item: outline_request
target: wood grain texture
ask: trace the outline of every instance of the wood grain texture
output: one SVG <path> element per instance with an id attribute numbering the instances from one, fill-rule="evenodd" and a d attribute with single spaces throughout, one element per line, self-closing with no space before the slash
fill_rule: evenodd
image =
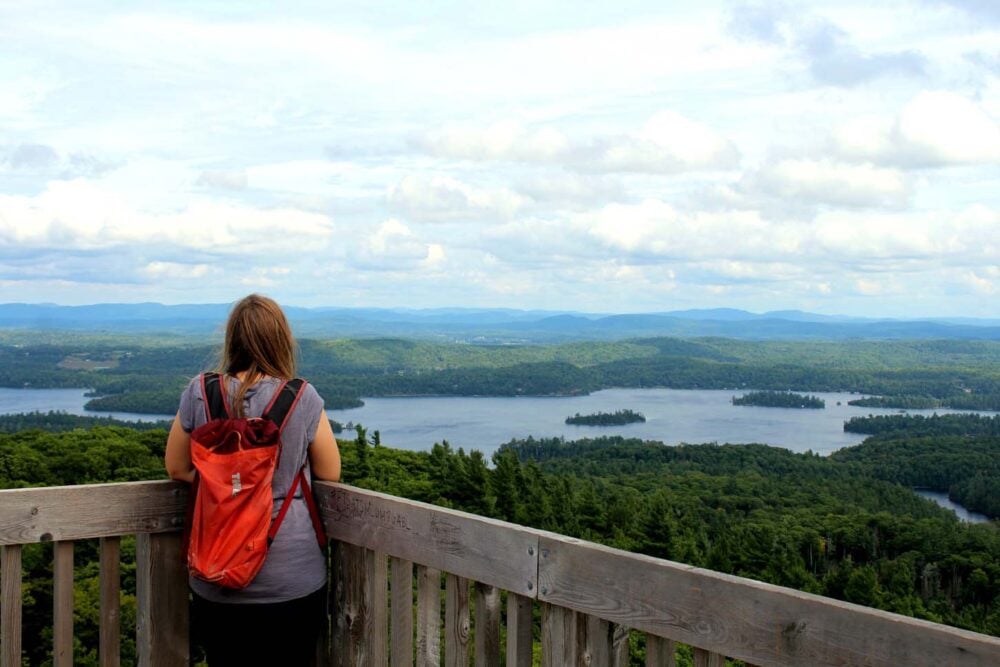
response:
<path id="1" fill-rule="evenodd" d="M 331 650 L 332 597 L 332 588 L 328 585 L 324 602 L 324 617 L 322 621 L 320 633 L 317 639 L 314 655 L 310 667 L 333 667 L 333 662 Z M 323 555 L 327 563 L 327 570 L 332 573 L 332 549 L 328 543 Z"/>
<path id="2" fill-rule="evenodd" d="M 551 604 L 542 604 L 541 634 L 542 664 L 546 666 L 561 666 L 572 665 L 576 663 L 576 613 L 569 609 Z"/>
<path id="3" fill-rule="evenodd" d="M 331 621 L 331 663 L 339 667 L 348 664 L 346 658 L 350 641 L 349 626 L 351 616 L 348 609 L 349 585 L 349 572 L 351 555 L 357 547 L 343 542 L 335 541 L 331 543 L 331 570 L 330 575 L 331 595 L 333 607 L 333 617 Z"/>
<path id="4" fill-rule="evenodd" d="M 70 667 L 73 663 L 73 636 L 74 582 L 73 541 L 54 543 L 53 564 L 53 662 L 55 667 Z"/>
<path id="5" fill-rule="evenodd" d="M 723 655 L 695 647 L 693 651 L 693 663 L 694 667 L 725 667 L 725 658 Z"/>
<path id="6" fill-rule="evenodd" d="M 654 635 L 646 634 L 646 667 L 676 667 L 676 644 L 671 640 Z"/>
<path id="7" fill-rule="evenodd" d="M 363 546 L 476 581 L 526 595 L 533 595 L 537 581 L 537 531 L 478 516 L 361 489 L 325 482 L 317 482 L 314 488 L 328 534 L 332 538 Z"/>
<path id="8" fill-rule="evenodd" d="M 177 533 L 151 534 L 142 532 L 136 536 L 136 612 L 138 664 L 142 667 L 186 667 L 189 663 L 189 601 L 188 574 L 183 552 L 182 535 Z"/>
<path id="9" fill-rule="evenodd" d="M 594 616 L 577 613 L 576 621 L 577 625 L 577 664 L 583 667 L 602 666 L 611 664 L 612 644 L 611 623 Z"/>
<path id="10" fill-rule="evenodd" d="M 419 564 L 416 568 L 417 588 L 416 667 L 439 667 L 441 654 L 440 645 L 441 621 L 441 574 L 439 570 Z"/>
<path id="11" fill-rule="evenodd" d="M 513 667 L 532 667 L 533 622 L 533 602 L 531 598 L 508 592 L 506 611 L 507 630 L 506 645 L 506 665 Z"/>
<path id="12" fill-rule="evenodd" d="M 100 667 L 119 667 L 120 663 L 120 537 L 106 537 L 100 539 L 100 572 L 99 577 L 100 599 L 99 657 Z"/>
<path id="13" fill-rule="evenodd" d="M 370 658 L 365 664 L 375 667 L 387 667 L 389 642 L 388 625 L 388 562 L 386 554 L 366 549 L 364 553 L 366 577 L 364 591 L 363 604 L 368 609 L 367 616 L 369 622 L 366 628 L 366 641 Z"/>
<path id="14" fill-rule="evenodd" d="M 813 667 L 821 666 L 938 664 L 959 667 L 1000 665 L 1000 639 L 758 582 L 550 534 L 539 535 L 539 600 L 565 607 L 756 664 Z"/>
<path id="15" fill-rule="evenodd" d="M 380 578 L 376 572 L 379 568 L 376 553 L 354 545 L 342 543 L 339 548 L 340 560 L 339 565 L 343 572 L 341 592 L 337 613 L 339 626 L 343 630 L 337 635 L 342 641 L 334 651 L 341 665 L 383 665 L 387 663 L 387 633 L 385 607 L 386 603 L 385 572 L 385 559 L 381 558 L 383 574 Z M 383 613 L 377 612 L 380 605 Z M 381 586 L 381 596 L 377 591 Z"/>
<path id="16" fill-rule="evenodd" d="M 413 618 L 413 565 L 411 561 L 394 557 L 390 559 L 391 571 L 391 664 L 395 667 L 413 667 L 413 631 L 414 627 Z"/>
<path id="17" fill-rule="evenodd" d="M 22 637 L 22 547 L 18 545 L 0 546 L 0 667 L 21 667 Z"/>
<path id="18" fill-rule="evenodd" d="M 471 631 L 469 593 L 469 580 L 449 573 L 446 576 L 445 629 L 445 663 L 447 667 L 468 667 L 469 663 Z"/>
<path id="19" fill-rule="evenodd" d="M 500 608 L 501 598 L 499 589 L 489 585 L 476 582 L 475 587 L 475 666 L 499 667 L 501 662 L 500 639 Z"/>
<path id="20" fill-rule="evenodd" d="M 612 649 L 611 664 L 614 667 L 627 667 L 630 663 L 630 632 L 629 628 L 623 625 L 612 623 Z"/>
<path id="21" fill-rule="evenodd" d="M 0 545 L 55 541 L 65 541 L 148 532 L 176 531 L 183 527 L 188 489 L 188 484 L 166 481 L 143 482 L 20 489 L 0 491 Z"/>

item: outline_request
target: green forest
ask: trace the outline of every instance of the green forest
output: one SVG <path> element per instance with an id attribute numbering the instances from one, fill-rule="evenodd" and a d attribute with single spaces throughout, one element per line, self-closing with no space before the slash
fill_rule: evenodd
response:
<path id="1" fill-rule="evenodd" d="M 623 425 L 631 423 L 640 423 L 646 421 L 645 415 L 629 409 L 622 409 L 611 412 L 601 412 L 585 415 L 578 413 L 565 419 L 565 423 L 573 425 L 602 426 L 606 426 Z"/>
<path id="2" fill-rule="evenodd" d="M 732 404 L 736 406 L 750 406 L 807 409 L 825 409 L 825 401 L 815 396 L 799 394 L 792 392 L 768 391 L 757 391 L 747 393 L 738 397 L 732 397 Z"/>
<path id="3" fill-rule="evenodd" d="M 974 429 L 970 435 L 928 433 L 927 420 L 911 420 L 912 433 L 897 420 L 883 432 L 827 458 L 760 445 L 668 445 L 618 437 L 574 440 L 528 438 L 507 443 L 489 460 L 478 451 L 453 450 L 445 441 L 424 452 L 396 450 L 383 444 L 377 431 L 356 426 L 353 440 L 341 439 L 346 483 L 557 532 L 618 547 L 1000 636 L 1000 532 L 995 524 L 964 524 L 948 511 L 913 493 L 908 487 L 975 489 L 983 481 L 994 489 L 1000 476 L 1000 438 Z M 0 418 L 0 488 L 163 478 L 164 429 L 141 430 L 112 424 L 66 423 L 16 430 L 12 425 L 53 417 L 16 415 Z M 51 546 L 40 544 L 25 548 L 24 643 L 28 664 L 47 665 L 51 616 Z M 96 664 L 98 586 L 95 545 L 83 542 L 77 547 L 76 604 L 77 663 Z M 133 541 L 124 540 L 122 637 L 134 633 L 134 586 Z M 134 659 L 134 646 L 124 647 L 123 661 Z M 984 505 L 978 509 L 1000 517 L 1000 509 Z M 635 646 L 635 660 L 641 665 L 641 646 Z M 871 429 L 885 426 L 873 419 Z"/>
<path id="4" fill-rule="evenodd" d="M 476 345 L 392 339 L 300 340 L 300 372 L 316 386 L 332 410 L 361 406 L 363 396 L 466 395 L 503 396 L 579 395 L 610 387 L 663 387 L 683 389 L 736 389 L 804 392 L 841 391 L 867 395 L 864 405 L 1000 410 L 1000 341 L 744 341 L 716 338 L 647 338 L 618 342 L 588 342 L 553 345 Z M 191 377 L 217 364 L 218 347 L 184 338 L 40 334 L 33 337 L 24 333 L 0 335 L 0 387 L 87 388 L 92 391 L 88 409 L 171 415 L 176 409 L 180 392 Z"/>

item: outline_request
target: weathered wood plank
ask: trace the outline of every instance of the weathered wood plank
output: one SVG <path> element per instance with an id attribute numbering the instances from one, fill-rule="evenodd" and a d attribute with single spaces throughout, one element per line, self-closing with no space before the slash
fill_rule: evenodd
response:
<path id="1" fill-rule="evenodd" d="M 413 562 L 393 557 L 390 560 L 391 570 L 391 663 L 393 667 L 413 667 Z"/>
<path id="2" fill-rule="evenodd" d="M 676 648 L 675 643 L 671 640 L 647 633 L 646 638 L 646 667 L 676 667 Z"/>
<path id="3" fill-rule="evenodd" d="M 74 599 L 74 579 L 73 542 L 61 542 L 54 543 L 53 567 L 53 663 L 56 667 L 71 666 L 73 662 L 73 621 Z"/>
<path id="4" fill-rule="evenodd" d="M 610 665 L 612 653 L 612 628 L 609 622 L 594 616 L 577 613 L 576 621 L 577 625 L 577 664 L 583 667 Z"/>
<path id="5" fill-rule="evenodd" d="M 441 602 L 441 574 L 439 570 L 419 564 L 416 568 L 417 588 L 416 667 L 440 667 Z"/>
<path id="6" fill-rule="evenodd" d="M 0 504 L 0 544 L 17 544 L 52 541 L 66 541 L 137 533 L 175 531 L 183 527 L 189 485 L 177 482 L 156 481 L 4 490 Z"/>
<path id="7" fill-rule="evenodd" d="M 694 646 L 693 655 L 693 663 L 694 667 L 725 667 L 725 658 L 723 655 L 705 650 Z"/>
<path id="8" fill-rule="evenodd" d="M 506 617 L 507 623 L 506 652 L 506 665 L 513 667 L 530 667 L 532 663 L 533 625 L 533 602 L 531 598 L 508 592 L 507 599 Z"/>
<path id="9" fill-rule="evenodd" d="M 583 612 L 732 657 L 759 664 L 815 666 L 939 664 L 967 667 L 1000 664 L 1000 639 L 762 583 L 549 534 L 539 536 L 539 600 Z"/>
<path id="10" fill-rule="evenodd" d="M 482 582 L 524 595 L 533 595 L 537 581 L 537 535 L 535 531 L 499 521 L 366 490 L 318 481 L 314 488 L 328 534 L 332 538 L 363 546 L 476 581 Z"/>
<path id="11" fill-rule="evenodd" d="M 315 652 L 312 659 L 311 667 L 333 667 L 334 663 L 332 658 L 331 647 L 332 636 L 331 632 L 332 616 L 332 606 L 333 594 L 332 585 L 328 585 L 326 591 L 323 616 L 319 635 L 316 642 Z M 328 543 L 324 552 L 328 573 L 332 573 L 332 549 L 330 544 Z"/>
<path id="12" fill-rule="evenodd" d="M 0 546 L 0 667 L 22 667 L 22 637 L 22 547 L 18 545 Z"/>
<path id="13" fill-rule="evenodd" d="M 542 665 L 547 666 L 557 666 L 572 665 L 576 663 L 576 643 L 577 639 L 576 626 L 576 615 L 573 611 L 566 608 L 550 604 L 542 604 L 542 613 L 541 641 L 542 647 Z"/>
<path id="14" fill-rule="evenodd" d="M 330 575 L 333 616 L 331 620 L 331 644 L 330 648 L 332 664 L 340 667 L 348 664 L 346 657 L 348 653 L 350 644 L 349 623 L 351 618 L 348 607 L 349 571 L 352 551 L 355 547 L 346 543 L 335 541 L 331 543 L 331 571 Z"/>
<path id="15" fill-rule="evenodd" d="M 448 573 L 446 577 L 445 630 L 445 663 L 447 667 L 468 667 L 471 630 L 470 624 L 469 583 L 467 579 Z"/>
<path id="16" fill-rule="evenodd" d="M 387 667 L 389 642 L 388 627 L 388 562 L 385 554 L 366 549 L 364 554 L 366 579 L 365 580 L 363 604 L 369 610 L 367 616 L 370 621 L 366 629 L 366 640 L 370 659 L 365 664 L 375 667 Z"/>
<path id="17" fill-rule="evenodd" d="M 136 615 L 137 635 L 136 644 L 139 667 L 186 667 L 189 662 L 189 600 L 188 575 L 183 552 L 182 535 L 178 533 L 153 534 L 141 533 L 136 536 Z"/>
<path id="18" fill-rule="evenodd" d="M 500 605 L 501 599 L 500 592 L 497 588 L 478 582 L 475 585 L 476 596 L 475 601 L 475 666 L 499 667 L 501 658 L 500 643 Z"/>
<path id="19" fill-rule="evenodd" d="M 611 623 L 612 647 L 611 665 L 614 667 L 627 667 L 630 663 L 630 631 L 627 626 Z"/>
<path id="20" fill-rule="evenodd" d="M 106 537 L 100 539 L 100 572 L 99 576 L 100 598 L 99 659 L 101 667 L 118 667 L 120 663 L 120 537 Z"/>
<path id="21" fill-rule="evenodd" d="M 345 642 L 337 647 L 338 659 L 341 665 L 385 664 L 385 630 L 380 636 L 384 645 L 380 648 L 375 646 L 376 622 L 376 590 L 377 583 L 373 582 L 376 568 L 374 553 L 362 547 L 341 543 L 339 547 L 342 591 L 337 611 L 338 624 L 343 630 L 337 635 Z M 383 607 L 385 603 L 385 590 L 383 586 L 381 600 Z"/>

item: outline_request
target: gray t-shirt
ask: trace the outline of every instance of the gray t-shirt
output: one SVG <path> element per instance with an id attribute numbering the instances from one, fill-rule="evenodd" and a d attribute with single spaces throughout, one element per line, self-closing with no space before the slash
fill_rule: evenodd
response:
<path id="1" fill-rule="evenodd" d="M 211 601 L 226 603 L 270 603 L 287 601 L 309 595 L 326 585 L 327 567 L 325 555 L 318 546 L 316 535 L 302 493 L 299 489 L 270 548 L 264 564 L 255 579 L 243 590 L 226 589 L 191 576 L 189 584 L 195 593 Z M 299 470 L 305 463 L 307 480 L 309 479 L 308 446 L 315 434 L 320 418 L 325 417 L 323 400 L 311 385 L 306 384 L 293 411 L 286 419 L 282 432 L 282 449 L 272 483 L 274 505 L 272 519 L 279 512 L 286 494 Z M 199 376 L 192 380 L 181 396 L 179 412 L 182 427 L 189 433 L 207 421 Z M 247 390 L 244 406 L 246 417 L 261 416 L 281 383 L 277 378 L 265 378 Z M 227 376 L 227 392 L 229 396 L 235 395 L 240 381 Z"/>

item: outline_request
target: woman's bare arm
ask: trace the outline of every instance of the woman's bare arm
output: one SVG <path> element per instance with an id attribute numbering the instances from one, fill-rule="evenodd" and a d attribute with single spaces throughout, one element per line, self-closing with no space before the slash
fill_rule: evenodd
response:
<path id="1" fill-rule="evenodd" d="M 341 473 L 341 461 L 338 446 L 330 423 L 325 414 L 321 418 L 317 427 L 316 433 L 308 449 L 313 478 L 329 481 L 339 481 Z"/>
<path id="2" fill-rule="evenodd" d="M 168 437 L 165 456 L 165 464 L 168 475 L 173 479 L 193 483 L 196 472 L 191 460 L 190 449 L 190 434 L 184 431 L 178 414 L 174 420 Z"/>

